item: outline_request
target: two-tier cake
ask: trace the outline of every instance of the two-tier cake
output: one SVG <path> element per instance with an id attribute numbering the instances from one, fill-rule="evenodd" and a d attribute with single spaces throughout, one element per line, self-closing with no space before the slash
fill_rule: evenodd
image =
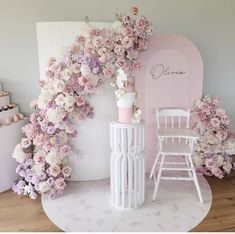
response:
<path id="1" fill-rule="evenodd" d="M 11 157 L 15 146 L 20 141 L 22 137 L 22 133 L 21 129 L 27 121 L 23 114 L 21 114 L 18 106 L 10 103 L 10 94 L 6 91 L 2 91 L 2 84 L 0 81 L 0 145 L 1 149 L 0 154 L 0 192 L 4 191 L 10 188 L 15 180 L 18 178 L 15 172 L 17 164 L 15 160 Z"/>

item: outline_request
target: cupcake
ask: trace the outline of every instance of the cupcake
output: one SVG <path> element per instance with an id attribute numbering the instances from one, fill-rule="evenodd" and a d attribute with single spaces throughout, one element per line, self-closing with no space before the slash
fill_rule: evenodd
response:
<path id="1" fill-rule="evenodd" d="M 8 110 L 8 105 L 5 105 L 3 108 L 4 111 Z"/>

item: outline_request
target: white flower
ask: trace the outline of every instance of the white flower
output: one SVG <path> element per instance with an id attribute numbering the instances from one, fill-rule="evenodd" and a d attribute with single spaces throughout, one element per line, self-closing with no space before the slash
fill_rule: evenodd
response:
<path id="1" fill-rule="evenodd" d="M 119 21 L 115 21 L 111 26 L 111 27 L 115 33 L 120 34 L 123 28 L 123 26 L 121 22 Z"/>
<path id="2" fill-rule="evenodd" d="M 80 68 L 80 69 L 82 76 L 85 76 L 90 74 L 91 72 L 91 70 L 89 66 L 84 64 L 82 64 Z"/>
<path id="3" fill-rule="evenodd" d="M 42 194 L 47 192 L 50 188 L 49 184 L 45 181 L 43 181 L 39 183 L 38 186 L 39 192 Z"/>
<path id="4" fill-rule="evenodd" d="M 31 140 L 30 140 L 27 138 L 22 138 L 21 143 L 21 147 L 25 149 L 27 149 L 31 144 Z"/>
<path id="5" fill-rule="evenodd" d="M 72 74 L 72 71 L 68 69 L 66 69 L 62 71 L 61 74 L 61 78 L 65 81 L 69 80 Z"/>
<path id="6" fill-rule="evenodd" d="M 64 91 L 65 87 L 65 82 L 64 81 L 59 79 L 55 79 L 53 82 L 53 88 L 55 92 L 60 92 Z"/>
<path id="7" fill-rule="evenodd" d="M 123 71 L 124 70 L 119 68 L 117 71 L 116 86 L 117 84 L 118 88 L 122 88 L 124 87 L 124 83 L 127 79 L 127 77 L 126 73 Z"/>
<path id="8" fill-rule="evenodd" d="M 54 151 L 50 151 L 46 156 L 46 162 L 52 166 L 57 166 L 55 165 L 61 164 L 61 162 L 63 159 L 63 155 L 58 152 Z"/>
<path id="9" fill-rule="evenodd" d="M 43 164 L 34 164 L 32 167 L 32 173 L 36 175 L 40 175 L 41 173 L 45 171 L 45 168 Z"/>
<path id="10" fill-rule="evenodd" d="M 65 110 L 64 110 L 61 108 L 58 107 L 54 109 L 52 108 L 48 109 L 47 112 L 47 116 L 48 120 L 54 124 L 55 126 L 58 123 L 62 122 L 63 118 L 67 115 L 66 114 Z"/>
<path id="11" fill-rule="evenodd" d="M 42 91 L 39 96 L 38 99 L 38 108 L 40 109 L 44 109 L 48 106 L 51 101 L 53 97 L 53 94 L 50 92 L 46 90 L 42 90 Z"/>
<path id="12" fill-rule="evenodd" d="M 125 89 L 121 88 L 116 90 L 115 89 L 115 94 L 117 98 L 118 99 L 125 94 Z"/>
<path id="13" fill-rule="evenodd" d="M 221 108 L 217 108 L 216 110 L 216 114 L 219 116 L 223 116 L 225 114 L 225 110 Z"/>
<path id="14" fill-rule="evenodd" d="M 235 142 L 231 141 L 227 141 L 225 144 L 225 151 L 228 155 L 232 155 L 235 154 Z"/>
<path id="15" fill-rule="evenodd" d="M 55 100 L 56 104 L 61 107 L 62 107 L 67 111 L 71 112 L 73 109 L 74 105 L 76 101 L 76 100 L 73 96 L 66 94 L 68 95 L 66 95 L 61 94 L 57 96 Z"/>
<path id="16" fill-rule="evenodd" d="M 205 162 L 205 158 L 204 158 L 203 154 L 196 154 L 193 156 L 193 160 L 196 166 L 197 167 L 198 167 L 202 166 Z"/>
<path id="17" fill-rule="evenodd" d="M 17 144 L 14 149 L 14 151 L 12 157 L 16 159 L 17 162 L 22 163 L 23 163 L 26 157 L 26 155 L 22 148 L 21 149 L 21 144 Z"/>
<path id="18" fill-rule="evenodd" d="M 213 158 L 214 164 L 218 167 L 222 166 L 224 161 L 224 159 L 221 155 L 217 155 L 217 156 Z"/>
<path id="19" fill-rule="evenodd" d="M 70 95 L 66 95 L 64 99 L 64 109 L 67 111 L 72 111 L 73 108 L 76 101 L 74 97 Z"/>
<path id="20" fill-rule="evenodd" d="M 56 105 L 61 106 L 63 106 L 64 102 L 64 95 L 63 94 L 59 94 L 55 99 L 55 101 Z"/>
<path id="21" fill-rule="evenodd" d="M 206 137 L 208 143 L 211 144 L 215 144 L 219 141 L 218 140 L 213 134 L 208 134 Z"/>

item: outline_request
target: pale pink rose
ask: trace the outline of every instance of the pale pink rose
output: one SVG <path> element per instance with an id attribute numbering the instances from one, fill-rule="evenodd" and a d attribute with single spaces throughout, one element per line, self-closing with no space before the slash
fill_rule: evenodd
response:
<path id="1" fill-rule="evenodd" d="M 146 18 L 143 16 L 140 17 L 140 18 L 135 21 L 135 23 L 137 27 L 142 29 L 146 27 L 147 23 Z"/>
<path id="2" fill-rule="evenodd" d="M 78 78 L 78 84 L 81 86 L 83 86 L 87 84 L 89 80 L 87 77 L 83 76 L 82 76 Z"/>
<path id="3" fill-rule="evenodd" d="M 116 46 L 115 44 L 114 50 L 115 54 L 120 55 L 122 55 L 124 52 L 124 50 L 122 46 L 117 44 Z"/>
<path id="4" fill-rule="evenodd" d="M 62 173 L 65 178 L 66 178 L 70 177 L 72 170 L 69 166 L 65 166 L 64 168 L 63 166 Z"/>
<path id="5" fill-rule="evenodd" d="M 215 117 L 211 119 L 210 122 L 213 127 L 219 127 L 220 125 L 220 120 L 216 117 Z"/>
<path id="6" fill-rule="evenodd" d="M 117 66 L 120 67 L 124 67 L 125 63 L 125 60 L 122 58 L 118 58 L 116 62 Z"/>
<path id="7" fill-rule="evenodd" d="M 223 115 L 223 117 L 221 119 L 222 124 L 229 126 L 231 123 L 231 121 L 227 115 Z"/>
<path id="8" fill-rule="evenodd" d="M 85 98 L 82 96 L 78 96 L 76 99 L 76 105 L 79 107 L 83 106 L 84 104 L 85 106 Z"/>
<path id="9" fill-rule="evenodd" d="M 131 39 L 129 36 L 125 36 L 122 41 L 123 42 L 121 42 L 124 49 L 128 49 L 132 47 L 133 45 L 132 37 Z"/>
<path id="10" fill-rule="evenodd" d="M 205 103 L 202 103 L 200 107 L 200 109 L 203 109 L 201 110 L 206 111 L 210 109 L 209 105 Z"/>
<path id="11" fill-rule="evenodd" d="M 38 134 L 37 128 L 35 124 L 32 123 L 30 124 L 25 125 L 22 129 L 23 129 L 23 131 L 29 139 L 33 140 Z"/>
<path id="12" fill-rule="evenodd" d="M 33 159 L 36 164 L 44 164 L 45 162 L 45 154 L 42 153 L 42 152 L 38 152 L 34 155 Z"/>
<path id="13" fill-rule="evenodd" d="M 61 177 L 55 180 L 55 186 L 57 190 L 65 190 L 63 189 L 67 186 L 66 185 L 64 178 Z"/>
<path id="14" fill-rule="evenodd" d="M 85 41 L 85 37 L 80 35 L 80 36 L 77 37 L 76 40 L 78 43 L 84 43 Z"/>
<path id="15" fill-rule="evenodd" d="M 220 103 L 220 98 L 216 97 L 214 98 L 212 98 L 212 104 L 217 105 Z"/>
<path id="16" fill-rule="evenodd" d="M 49 169 L 50 176 L 51 175 L 54 177 L 56 177 L 60 174 L 61 170 L 59 166 L 57 165 L 53 166 L 52 168 L 52 165 Z"/>
<path id="17" fill-rule="evenodd" d="M 21 141 L 21 146 L 23 149 L 27 149 L 31 144 L 31 140 L 27 138 L 22 138 Z"/>
<path id="18" fill-rule="evenodd" d="M 48 67 L 52 66 L 56 61 L 55 57 L 50 57 L 47 64 Z"/>
<path id="19" fill-rule="evenodd" d="M 225 131 L 219 131 L 216 133 L 216 137 L 221 141 L 224 141 L 227 137 L 227 132 Z"/>
<path id="20" fill-rule="evenodd" d="M 89 48 L 85 48 L 84 50 L 84 54 L 87 56 L 91 56 L 92 54 L 93 49 L 90 47 Z"/>
<path id="21" fill-rule="evenodd" d="M 226 173 L 230 173 L 230 172 L 232 168 L 232 164 L 229 162 L 224 162 L 223 166 L 223 170 L 224 169 Z"/>
<path id="22" fill-rule="evenodd" d="M 99 57 L 99 58 L 100 63 L 104 63 L 103 64 L 107 61 L 107 56 L 103 55 Z"/>
<path id="23" fill-rule="evenodd" d="M 139 11 L 138 8 L 139 7 L 134 6 L 131 8 L 131 12 L 133 15 L 137 15 Z"/>
<path id="24" fill-rule="evenodd" d="M 138 42 L 139 51 L 140 50 L 146 50 L 147 48 L 147 41 L 143 39 L 140 39 Z"/>
<path id="25" fill-rule="evenodd" d="M 133 34 L 133 28 L 132 28 L 128 26 L 126 27 L 124 27 L 122 31 L 122 34 L 125 36 L 132 36 Z"/>
<path id="26" fill-rule="evenodd" d="M 207 159 L 205 160 L 205 164 L 207 168 L 210 168 L 214 166 L 214 162 L 212 158 Z"/>
<path id="27" fill-rule="evenodd" d="M 216 167 L 212 167 L 211 170 L 212 174 L 221 179 L 224 177 L 223 173 L 220 169 Z"/>
<path id="28" fill-rule="evenodd" d="M 66 131 L 68 134 L 74 134 L 76 131 L 76 129 L 74 125 L 69 124 L 68 126 L 67 124 Z"/>
<path id="29" fill-rule="evenodd" d="M 114 74 L 114 73 L 112 68 L 105 68 L 104 70 L 103 68 L 103 73 L 106 78 L 111 78 Z"/>
<path id="30" fill-rule="evenodd" d="M 60 150 L 60 154 L 61 153 L 64 155 L 68 156 L 71 151 L 71 147 L 67 145 L 63 145 Z"/>
<path id="31" fill-rule="evenodd" d="M 90 35 L 93 36 L 98 36 L 99 34 L 99 30 L 95 28 L 92 28 L 90 31 Z"/>
<path id="32" fill-rule="evenodd" d="M 44 138 L 43 134 L 40 134 L 36 135 L 36 136 L 33 140 L 33 144 L 37 146 L 41 146 L 43 144 L 43 140 Z"/>
<path id="33" fill-rule="evenodd" d="M 93 88 L 92 84 L 89 82 L 87 83 L 86 83 L 84 87 L 86 87 L 84 89 L 85 91 L 90 93 L 91 91 L 92 93 Z"/>

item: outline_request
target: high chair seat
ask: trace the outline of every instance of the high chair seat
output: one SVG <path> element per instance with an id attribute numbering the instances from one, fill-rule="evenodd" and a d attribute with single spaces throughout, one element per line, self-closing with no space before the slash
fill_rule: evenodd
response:
<path id="1" fill-rule="evenodd" d="M 174 155 L 178 155 L 191 154 L 191 150 L 189 146 L 189 145 L 184 142 L 180 143 L 176 142 L 166 142 L 162 143 L 162 148 L 161 153 L 166 154 Z"/>

